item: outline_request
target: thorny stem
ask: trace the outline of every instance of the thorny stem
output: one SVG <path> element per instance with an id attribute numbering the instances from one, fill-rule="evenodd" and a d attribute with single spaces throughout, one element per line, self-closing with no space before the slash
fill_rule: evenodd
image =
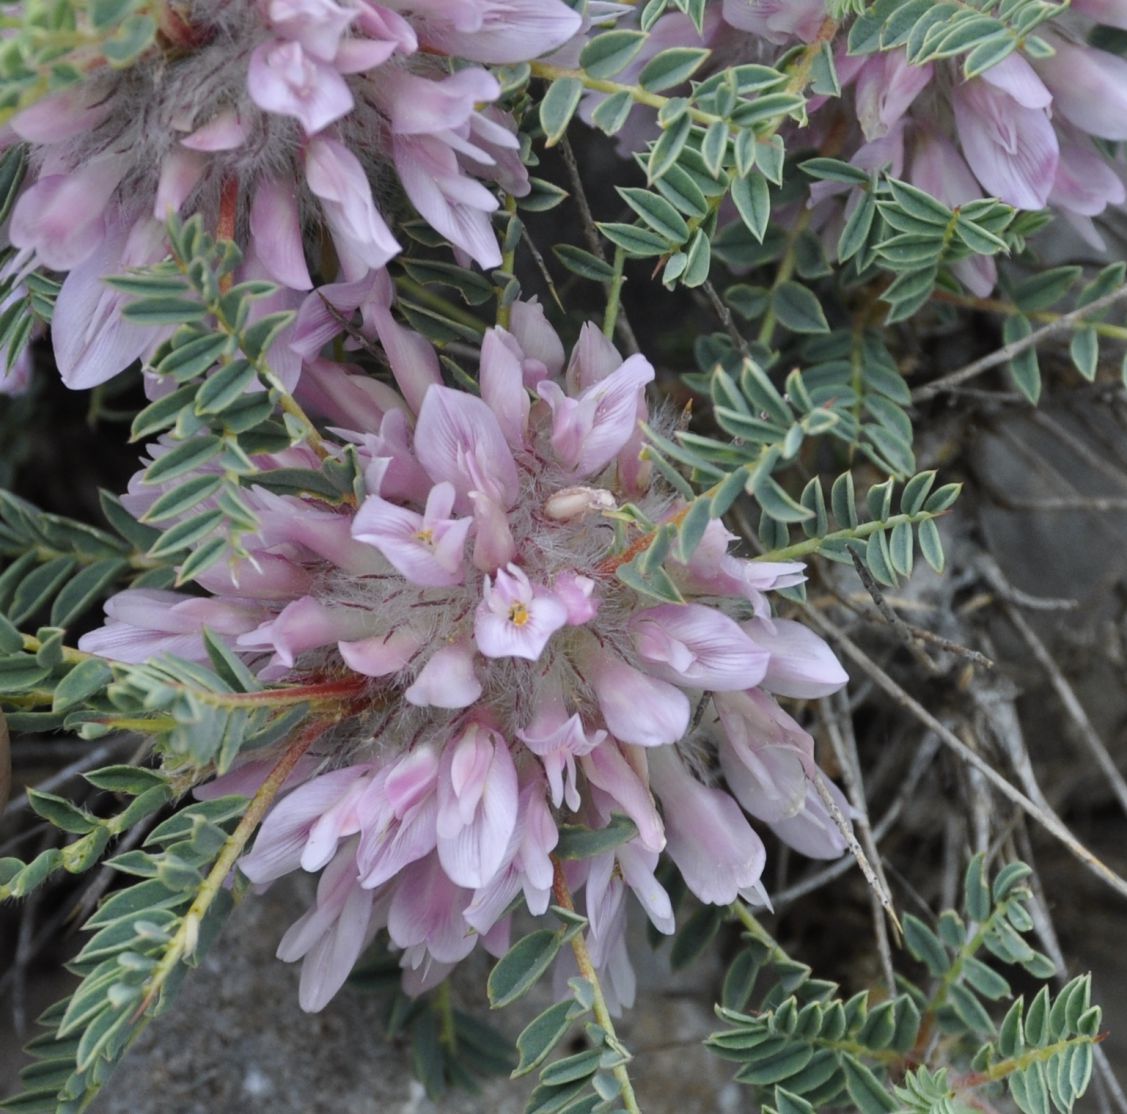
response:
<path id="1" fill-rule="evenodd" d="M 592 986 L 593 1000 L 593 1011 L 596 1020 L 607 1036 L 608 1044 L 621 1047 L 600 983 L 582 934 L 577 932 L 570 941 L 580 974 Z M 623 1106 L 627 1114 L 642 1114 L 625 1064 L 619 1064 L 612 1069 L 612 1073 L 619 1085 Z M 556 904 L 574 913 L 574 903 L 560 861 L 553 856 L 554 877 L 553 882 L 553 894 Z"/>
<path id="2" fill-rule="evenodd" d="M 331 724 L 332 720 L 319 720 L 310 725 L 288 748 L 257 791 L 235 829 L 225 842 L 208 875 L 182 920 L 178 929 L 145 986 L 145 991 L 133 1019 L 138 1018 L 148 1009 L 179 962 L 195 951 L 202 922 L 223 886 L 225 881 L 277 795 L 300 759 L 312 744 Z"/>

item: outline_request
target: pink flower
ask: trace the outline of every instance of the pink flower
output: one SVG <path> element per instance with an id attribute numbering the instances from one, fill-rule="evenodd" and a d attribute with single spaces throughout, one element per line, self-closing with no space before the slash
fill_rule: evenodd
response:
<path id="1" fill-rule="evenodd" d="M 483 689 L 473 664 L 473 648 L 467 642 L 441 647 L 430 657 L 410 687 L 405 690 L 404 699 L 409 703 L 421 707 L 434 707 L 457 709 L 472 706 L 482 694 Z"/>
<path id="2" fill-rule="evenodd" d="M 443 482 L 435 485 L 428 496 L 425 512 L 421 515 L 391 503 L 376 495 L 368 496 L 355 518 L 352 530 L 353 536 L 376 547 L 399 572 L 414 584 L 433 587 L 460 584 L 464 578 L 463 555 L 466 536 L 472 523 L 470 518 L 454 519 L 449 517 L 456 496 L 451 483 Z"/>
<path id="3" fill-rule="evenodd" d="M 468 955 L 476 945 L 476 936 L 463 916 L 472 896 L 471 891 L 455 884 L 441 865 L 437 855 L 430 855 L 405 874 L 395 889 L 388 911 L 388 931 L 394 945 L 405 950 L 405 962 L 413 968 L 426 968 L 432 960 L 442 963 L 454 963 Z"/>
<path id="4" fill-rule="evenodd" d="M 580 16 L 560 0 L 468 0 L 455 4 L 435 3 L 430 0 L 422 6 L 432 16 L 427 25 L 427 41 L 432 47 L 480 62 L 509 63 L 534 58 L 552 51 L 570 39 L 580 29 Z"/>
<path id="5" fill-rule="evenodd" d="M 467 253 L 485 270 L 501 264 L 501 253 L 491 226 L 490 214 L 498 208 L 498 202 L 491 192 L 464 173 L 453 150 L 445 141 L 430 135 L 395 135 L 392 146 L 396 168 L 408 196 L 418 211 L 434 228 Z"/>
<path id="6" fill-rule="evenodd" d="M 693 777 L 673 750 L 656 750 L 649 755 L 651 782 L 662 803 L 669 852 L 690 889 L 702 902 L 726 906 L 758 883 L 765 863 L 765 849 L 733 799 L 722 790 L 706 787 Z"/>
<path id="7" fill-rule="evenodd" d="M 551 792 L 552 803 L 558 808 L 566 801 L 570 811 L 578 812 L 581 804 L 577 779 L 576 758 L 586 755 L 600 745 L 607 736 L 606 730 L 587 731 L 578 713 L 567 714 L 561 687 L 557 684 L 557 688 L 541 701 L 532 720 L 527 727 L 517 732 L 517 736 L 542 762 Z"/>
<path id="8" fill-rule="evenodd" d="M 35 250 L 40 261 L 53 270 L 66 271 L 80 264 L 94 253 L 106 234 L 104 214 L 125 170 L 120 158 L 106 157 L 89 163 L 81 169 L 69 174 L 47 174 L 41 177 L 20 196 L 11 213 L 8 235 L 13 246 Z"/>
<path id="9" fill-rule="evenodd" d="M 359 13 L 355 8 L 343 7 L 334 0 L 267 0 L 266 11 L 270 22 L 276 31 L 287 38 L 299 42 L 310 55 L 325 62 L 332 62 L 340 48 L 342 36 Z"/>
<path id="10" fill-rule="evenodd" d="M 654 368 L 640 355 L 631 357 L 610 375 L 588 387 L 576 398 L 567 397 L 556 382 L 546 379 L 538 385 L 538 392 L 551 408 L 553 419 L 552 444 L 559 460 L 579 478 L 590 477 L 611 462 L 635 431 L 643 399 L 642 388 L 654 378 Z"/>
<path id="11" fill-rule="evenodd" d="M 377 888 L 395 877 L 406 867 L 431 854 L 437 843 L 438 798 L 436 793 L 439 765 L 435 752 L 427 745 L 410 751 L 379 771 L 369 784 L 356 809 L 364 816 L 362 833 L 356 856 L 356 871 L 362 885 L 367 888 Z"/>
<path id="12" fill-rule="evenodd" d="M 657 606 L 637 613 L 631 621 L 631 629 L 636 647 L 649 672 L 671 683 L 718 691 L 746 689 L 760 682 L 768 670 L 768 652 L 745 634 L 735 622 L 716 610 L 697 604 Z"/>
<path id="13" fill-rule="evenodd" d="M 1035 104 L 1043 98 L 1033 89 L 1021 100 L 982 77 L 971 80 L 953 90 L 952 98 L 959 138 L 968 163 L 978 179 L 989 193 L 1018 208 L 1034 210 L 1043 208 L 1051 191 L 1059 160 L 1059 147 L 1056 135 L 1043 106 Z"/>
<path id="14" fill-rule="evenodd" d="M 438 780 L 438 856 L 447 875 L 457 884 L 473 889 L 486 885 L 500 869 L 509 840 L 516 826 L 518 798 L 517 776 L 507 744 L 497 732 L 476 723 L 470 723 L 443 753 Z"/>
<path id="15" fill-rule="evenodd" d="M 761 900 L 762 847 L 739 806 L 781 827 L 782 838 L 827 855 L 840 843 L 808 788 L 814 770 L 809 737 L 757 685 L 806 696 L 833 690 L 845 676 L 825 644 L 795 624 L 771 617 L 766 591 L 802 580 L 800 565 L 749 562 L 728 552 L 732 535 L 713 522 L 687 566 L 668 565 L 689 601 L 658 605 L 614 576 L 612 562 L 633 539 L 606 520 L 627 496 L 655 523 L 678 513 L 683 504 L 624 460 L 653 370 L 641 357 L 625 361 L 589 328 L 569 361 L 539 307 L 512 313 L 513 332 L 493 329 L 483 340 L 481 398 L 443 386 L 428 342 L 391 320 L 388 277 L 371 275 L 305 300 L 295 331 L 304 358 L 314 361 L 301 397 L 356 428 L 328 430 L 325 442 L 351 454 L 369 494 L 354 508 L 250 488 L 245 495 L 260 521 L 237 561 L 206 574 L 214 597 L 116 596 L 91 644 L 143 657 L 166 646 L 203 656 L 201 627 L 225 624 L 226 638 L 263 681 L 353 679 L 357 713 L 323 744 L 350 764 L 307 780 L 278 801 L 245 863 L 248 877 L 263 883 L 292 870 L 324 871 L 317 903 L 284 940 L 283 955 L 304 960 L 303 1002 L 315 1008 L 337 987 L 359 941 L 385 923 L 411 993 L 432 985 L 477 944 L 504 949 L 514 900 L 538 915 L 549 902 L 560 821 L 600 828 L 622 813 L 638 833 L 604 860 L 568 867 L 573 887 L 585 886 L 592 954 L 621 1001 L 633 994 L 633 974 L 625 944 L 626 894 L 633 891 L 660 932 L 672 931 L 672 908 L 653 871 L 666 844 L 688 884 L 704 901 Z M 326 301 L 366 337 L 384 338 L 393 376 L 405 393 L 319 354 L 332 335 Z M 697 781 L 678 751 L 695 717 L 701 728 L 692 745 L 711 746 L 729 786 Z M 310 450 L 297 448 L 256 461 L 264 470 L 318 467 Z M 162 491 L 135 483 L 128 505 L 142 513 Z"/>
<path id="16" fill-rule="evenodd" d="M 1073 43 L 1057 35 L 1048 35 L 1048 39 L 1055 50 L 1054 56 L 1036 61 L 1036 71 L 1052 92 L 1054 110 L 1081 130 L 1102 138 L 1116 140 L 1127 139 L 1127 60 L 1112 53 Z"/>
<path id="17" fill-rule="evenodd" d="M 908 63 L 905 50 L 900 49 L 868 57 L 856 80 L 856 96 L 858 120 L 866 139 L 872 140 L 886 135 L 908 110 L 915 99 L 932 78 L 933 67 L 930 63 L 919 66 Z"/>
<path id="18" fill-rule="evenodd" d="M 250 225 L 260 259 L 274 280 L 294 290 L 309 290 L 312 286 L 305 258 L 297 194 L 293 187 L 278 179 L 263 179 L 255 193 L 250 214 Z"/>
<path id="19" fill-rule="evenodd" d="M 808 776 L 813 776 L 813 739 L 765 693 L 750 690 L 744 693 L 724 694 L 713 699 L 722 730 L 719 755 L 726 781 L 742 807 L 757 818 L 774 823 L 795 815 L 802 807 L 806 799 Z"/>
<path id="20" fill-rule="evenodd" d="M 273 808 L 259 830 L 252 851 L 239 861 L 239 870 L 256 885 L 270 882 L 296 869 L 302 864 L 314 827 L 321 823 L 323 833 L 325 818 L 332 815 L 335 808 L 347 800 L 354 808 L 355 798 L 353 791 L 370 772 L 367 766 L 353 766 L 323 774 L 298 787 Z"/>
<path id="21" fill-rule="evenodd" d="M 373 917 L 375 897 L 372 891 L 360 887 L 355 877 L 353 852 L 347 847 L 327 867 L 319 880 L 315 906 L 290 927 L 278 945 L 277 957 L 286 962 L 303 961 L 298 997 L 301 1008 L 308 1012 L 320 1012 L 343 985 L 360 955 L 371 940 L 378 926 Z"/>
<path id="22" fill-rule="evenodd" d="M 759 36 L 772 43 L 781 44 L 794 37 L 809 43 L 815 38 L 826 15 L 824 0 L 723 0 L 723 14 L 725 21 L 732 26 Z"/>
<path id="23" fill-rule="evenodd" d="M 519 493 L 519 483 L 513 458 L 496 417 L 486 403 L 470 395 L 440 386 L 428 389 L 419 416 L 415 435 L 416 453 L 422 466 L 436 483 L 445 481 L 451 484 L 458 495 L 454 507 L 462 512 L 471 508 L 469 497 L 471 491 L 482 492 L 507 510 L 515 504 Z"/>
<path id="24" fill-rule="evenodd" d="M 534 587 L 518 566 L 511 564 L 506 568 L 498 570 L 495 581 L 488 575 L 484 578 L 483 597 L 475 615 L 474 634 L 478 649 L 489 658 L 520 657 L 534 661 L 539 658 L 549 638 L 567 622 L 567 609 L 558 599 L 544 588 Z"/>
<path id="25" fill-rule="evenodd" d="M 848 682 L 848 675 L 824 640 L 797 622 L 780 619 L 754 619 L 743 627 L 753 642 L 770 653 L 761 686 L 769 692 L 802 699 L 820 698 L 838 690 Z"/>
<path id="26" fill-rule="evenodd" d="M 265 42 L 251 54 L 248 70 L 247 87 L 253 101 L 263 110 L 293 117 L 299 120 L 307 134 L 314 135 L 353 109 L 354 101 L 347 84 L 334 67 L 305 53 L 300 43 L 293 41 Z"/>
<path id="27" fill-rule="evenodd" d="M 584 662 L 586 677 L 594 691 L 600 711 L 612 735 L 624 742 L 647 747 L 657 747 L 677 742 L 683 737 L 688 727 L 691 711 L 690 702 L 683 692 L 674 685 L 642 673 L 611 653 L 599 650 L 590 650 Z"/>
<path id="28" fill-rule="evenodd" d="M 401 249 L 376 210 L 366 176 L 359 161 L 351 151 L 332 138 L 317 137 L 306 147 L 306 179 L 310 188 L 322 201 L 326 219 L 342 259 L 342 268 L 346 277 L 354 279 L 362 276 L 368 268 L 380 268 Z"/>

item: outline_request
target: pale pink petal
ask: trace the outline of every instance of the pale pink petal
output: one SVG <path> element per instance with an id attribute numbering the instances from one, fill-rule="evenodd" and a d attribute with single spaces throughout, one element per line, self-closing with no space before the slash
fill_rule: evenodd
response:
<path id="1" fill-rule="evenodd" d="M 587 388 L 575 399 L 568 398 L 553 381 L 539 383 L 538 392 L 551 408 L 553 417 L 552 445 L 558 460 L 578 477 L 590 476 L 609 464 L 635 432 L 644 388 L 654 378 L 654 368 L 644 357 L 637 355 L 631 357 L 609 376 Z"/>
<path id="2" fill-rule="evenodd" d="M 657 747 L 679 741 L 688 729 L 691 713 L 690 700 L 680 689 L 664 681 L 646 675 L 628 665 L 613 653 L 598 651 L 587 655 L 584 661 L 584 676 L 593 689 L 607 726 L 614 736 L 624 742 L 647 747 Z"/>
<path id="3" fill-rule="evenodd" d="M 822 697 L 836 691 L 848 683 L 849 677 L 824 639 L 801 624 L 790 620 L 777 619 L 771 620 L 755 619 L 744 625 L 744 629 L 758 645 L 771 653 L 762 685 L 767 691 L 790 697 L 809 699 Z"/>
<path id="4" fill-rule="evenodd" d="M 309 290 L 312 286 L 305 257 L 297 198 L 292 187 L 279 179 L 262 179 L 255 192 L 250 214 L 250 226 L 258 257 L 274 280 L 294 290 Z"/>
<path id="5" fill-rule="evenodd" d="M 476 568 L 491 573 L 512 561 L 516 554 L 516 545 L 510 529 L 507 516 L 499 505 L 482 492 L 474 491 L 469 494 L 473 504 L 473 516 L 475 536 L 472 560 Z"/>
<path id="6" fill-rule="evenodd" d="M 1027 108 L 1002 91 L 979 78 L 970 80 L 952 91 L 952 99 L 958 133 L 968 164 L 987 192 L 1018 208 L 1036 210 L 1043 208 L 1053 185 L 1059 158 L 1059 148 L 1056 134 L 1045 110 Z"/>
<path id="7" fill-rule="evenodd" d="M 732 903 L 742 890 L 758 882 L 765 864 L 765 848 L 734 800 L 722 790 L 704 786 L 693 777 L 673 749 L 653 751 L 649 756 L 651 782 L 663 805 L 669 854 L 678 867 L 687 886 L 703 903 L 725 905 Z"/>
<path id="8" fill-rule="evenodd" d="M 717 610 L 697 604 L 670 604 L 647 609 L 635 614 L 629 625 L 636 649 L 650 672 L 666 681 L 704 689 L 727 691 L 747 689 L 759 683 L 767 672 L 769 655 L 732 620 Z"/>
<path id="9" fill-rule="evenodd" d="M 347 84 L 335 68 L 307 54 L 299 43 L 292 41 L 271 41 L 262 44 L 251 54 L 247 74 L 247 89 L 253 101 L 265 111 L 298 118 L 308 135 L 313 135 L 350 112 L 355 102 Z"/>
<path id="10" fill-rule="evenodd" d="M 93 254 L 106 235 L 104 212 L 126 169 L 123 159 L 101 158 L 86 163 L 70 173 L 44 176 L 22 192 L 11 213 L 8 234 L 13 246 L 35 250 L 40 261 L 52 270 L 67 271 L 76 267 Z"/>
<path id="11" fill-rule="evenodd" d="M 475 670 L 473 648 L 467 643 L 458 643 L 440 647 L 427 661 L 411 686 L 405 691 L 404 696 L 408 703 L 421 707 L 434 707 L 457 709 L 468 707 L 477 701 L 483 690 Z"/>
<path id="12" fill-rule="evenodd" d="M 470 491 L 481 491 L 507 510 L 517 502 L 519 483 L 515 462 L 496 418 L 487 404 L 473 395 L 441 386 L 432 386 L 426 393 L 416 426 L 415 449 L 419 461 L 435 482 L 448 481 L 459 495 L 454 508 L 464 512 L 471 509 Z"/>
<path id="13" fill-rule="evenodd" d="M 239 870 L 254 883 L 261 884 L 274 880 L 299 868 L 312 825 L 335 804 L 344 797 L 355 783 L 371 771 L 368 766 L 350 766 L 320 776 L 295 789 L 270 811 L 256 835 L 254 848 L 239 860 Z"/>
<path id="14" fill-rule="evenodd" d="M 524 62 L 559 48 L 580 30 L 581 17 L 561 0 L 497 0 L 477 7 L 477 20 L 470 24 L 454 19 L 433 19 L 426 23 L 426 41 L 432 48 L 478 62 L 501 63 Z M 437 13 L 449 10 L 440 4 Z"/>
<path id="15" fill-rule="evenodd" d="M 305 154 L 306 179 L 312 192 L 321 199 L 326 220 L 339 251 L 343 256 L 342 273 L 348 281 L 361 280 L 368 269 L 380 269 L 400 250 L 400 246 L 375 208 L 367 175 L 357 157 L 342 144 L 324 136 L 318 136 L 307 144 Z"/>
<path id="16" fill-rule="evenodd" d="M 177 213 L 196 186 L 207 167 L 207 161 L 204 156 L 195 152 L 181 149 L 173 149 L 163 158 L 153 209 L 153 218 L 162 221 L 167 220 L 170 213 Z"/>
<path id="17" fill-rule="evenodd" d="M 813 785 L 808 783 L 806 798 L 803 808 L 793 816 L 771 824 L 772 829 L 778 837 L 801 854 L 818 859 L 832 859 L 840 857 L 848 846 Z M 849 818 L 850 806 L 837 786 L 827 780 L 828 789 L 842 815 Z"/>
<path id="18" fill-rule="evenodd" d="M 1036 61 L 1036 69 L 1053 94 L 1053 110 L 1071 123 L 1094 136 L 1115 140 L 1127 139 L 1127 60 L 1109 52 L 1070 42 L 1057 35 L 1047 36 L 1055 50 L 1054 56 Z"/>
<path id="19" fill-rule="evenodd" d="M 500 266 L 502 258 L 489 215 L 498 208 L 497 199 L 483 185 L 464 174 L 453 151 L 443 140 L 431 135 L 408 136 L 395 135 L 392 146 L 396 170 L 405 191 L 414 206 L 429 224 L 486 269 Z"/>
<path id="20" fill-rule="evenodd" d="M 489 883 L 503 865 L 507 848 L 517 822 L 519 792 L 516 771 L 505 740 L 496 732 L 471 723 L 457 741 L 449 745 L 443 753 L 438 782 L 438 856 L 447 875 L 458 885 L 476 889 Z"/>
<path id="21" fill-rule="evenodd" d="M 400 629 L 388 633 L 356 641 L 338 641 L 338 650 L 348 666 L 354 671 L 370 677 L 381 677 L 396 673 L 404 669 L 423 644 L 423 640 L 414 630 Z"/>
<path id="22" fill-rule="evenodd" d="M 391 503 L 377 495 L 368 495 L 357 513 L 352 528 L 353 537 L 376 547 L 393 566 L 411 583 L 429 587 L 451 586 L 462 583 L 465 575 L 463 555 L 466 536 L 473 522 L 472 518 L 452 519 L 432 509 L 440 499 L 447 508 L 453 503 L 454 489 L 448 482 L 435 485 L 428 497 L 427 513 L 423 515 Z"/>
<path id="23" fill-rule="evenodd" d="M 195 152 L 213 152 L 233 150 L 243 145 L 247 137 L 247 129 L 235 111 L 228 111 L 222 113 L 180 141 L 182 146 Z"/>
<path id="24" fill-rule="evenodd" d="M 479 377 L 482 397 L 494 413 L 509 445 L 515 449 L 524 446 L 530 409 L 530 400 L 524 385 L 520 348 L 512 335 L 499 326 L 487 330 L 482 340 Z"/>
<path id="25" fill-rule="evenodd" d="M 666 842 L 664 828 L 646 782 L 613 741 L 607 740 L 580 758 L 580 763 L 589 782 L 606 793 L 625 815 L 633 821 L 638 829 L 638 839 L 643 846 L 652 851 L 659 852 L 664 849 Z"/>
<path id="26" fill-rule="evenodd" d="M 1018 53 L 1013 53 L 981 74 L 983 80 L 1003 91 L 1020 104 L 1028 108 L 1047 108 L 1052 102 L 1053 96 L 1028 61 Z"/>
<path id="27" fill-rule="evenodd" d="M 473 951 L 477 938 L 462 915 L 472 896 L 471 891 L 460 887 L 450 880 L 436 856 L 430 856 L 402 877 L 397 884 L 388 912 L 388 932 L 396 947 L 407 949 L 422 947 L 439 963 L 455 963 Z M 418 962 L 422 964 L 423 956 L 418 955 Z"/>
<path id="28" fill-rule="evenodd" d="M 518 299 L 510 308 L 510 329 L 526 360 L 531 360 L 542 366 L 547 375 L 555 377 L 563 372 L 566 356 L 564 346 L 557 332 L 548 322 L 540 302 L 534 298 L 526 301 Z M 533 387 L 535 382 L 529 383 L 526 377 L 526 386 Z"/>

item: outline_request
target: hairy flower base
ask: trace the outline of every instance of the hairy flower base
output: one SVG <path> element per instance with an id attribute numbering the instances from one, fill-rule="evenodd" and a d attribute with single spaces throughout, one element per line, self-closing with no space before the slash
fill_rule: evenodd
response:
<path id="1" fill-rule="evenodd" d="M 638 424 L 654 369 L 639 355 L 624 360 L 596 328 L 586 325 L 570 359 L 536 303 L 515 304 L 511 331 L 490 329 L 482 346 L 479 397 L 443 386 L 419 339 L 388 320 L 382 328 L 393 369 L 406 395 L 422 399 L 416 415 L 386 387 L 370 427 L 341 434 L 364 462 L 367 496 L 352 512 L 255 491 L 260 522 L 249 561 L 204 576 L 212 598 L 129 591 L 109 602 L 110 624 L 83 639 L 83 649 L 140 660 L 165 648 L 200 657 L 202 625 L 224 636 L 267 680 L 351 670 L 368 678 L 377 715 L 359 719 L 346 752 L 325 753 L 270 813 L 241 869 L 256 884 L 298 869 L 322 872 L 315 907 L 285 935 L 278 955 L 303 962 L 301 1004 L 317 1010 L 335 993 L 373 933 L 383 927 L 402 954 L 408 989 L 431 985 L 476 946 L 504 947 L 514 897 L 536 915 L 547 909 L 560 818 L 598 829 L 623 813 L 637 828 L 634 838 L 593 861 L 567 865 L 572 889 L 585 889 L 591 952 L 606 964 L 629 965 L 622 943 L 624 889 L 634 891 L 658 930 L 673 929 L 669 899 L 653 876 L 659 853 L 667 851 L 702 902 L 766 901 L 760 882 L 766 852 L 745 811 L 809 855 L 837 856 L 845 844 L 810 783 L 815 774 L 812 738 L 778 706 L 770 693 L 813 698 L 838 689 L 847 677 L 824 642 L 794 622 L 772 618 L 763 592 L 802 580 L 800 565 L 755 563 L 728 555 L 731 535 L 714 521 L 688 563 L 666 568 L 689 602 L 656 605 L 617 579 L 612 558 L 637 528 L 618 508 L 628 499 L 642 518 L 660 522 L 681 508 L 639 461 Z M 314 373 L 328 414 L 362 382 L 346 368 L 320 360 Z M 238 768 L 208 788 L 209 793 L 247 789 L 258 767 Z M 139 513 L 160 492 L 136 489 L 126 500 Z M 633 984 L 626 968 L 611 973 L 612 987 Z"/>

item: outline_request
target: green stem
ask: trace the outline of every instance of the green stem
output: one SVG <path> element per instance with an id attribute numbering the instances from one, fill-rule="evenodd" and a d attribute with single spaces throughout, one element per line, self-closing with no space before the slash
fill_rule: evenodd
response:
<path id="1" fill-rule="evenodd" d="M 1020 1055 L 1001 1061 L 985 1071 L 964 1077 L 954 1082 L 953 1089 L 970 1089 L 1001 1081 L 1015 1073 L 1023 1071 L 1038 1063 L 1046 1062 L 1072 1047 L 1088 1044 L 1099 1044 L 1104 1037 L 1077 1036 L 1064 1039 L 1053 1044 L 1038 1048 L 1030 1049 Z"/>
<path id="2" fill-rule="evenodd" d="M 457 1042 L 454 1014 L 449 980 L 444 980 L 435 989 L 433 999 L 433 1006 L 439 1018 L 439 1041 L 446 1049 L 452 1053 L 456 1052 Z"/>
<path id="3" fill-rule="evenodd" d="M 743 901 L 735 901 L 730 908 L 731 913 L 751 936 L 770 949 L 772 954 L 785 955 L 781 946 L 761 924 Z"/>
<path id="4" fill-rule="evenodd" d="M 791 278 L 796 265 L 798 239 L 808 226 L 812 210 L 804 209 L 788 231 L 785 249 L 771 286 L 772 293 Z M 759 343 L 769 348 L 772 341 L 776 323 L 774 311 L 769 303 L 757 337 Z"/>
<path id="5" fill-rule="evenodd" d="M 497 294 L 498 304 L 496 318 L 497 325 L 507 329 L 510 323 L 511 315 L 511 306 L 503 303 L 503 299 L 507 283 L 497 288 Z M 506 249 L 502 256 L 501 271 L 505 274 L 513 276 L 515 268 L 516 244 L 515 239 L 511 247 Z M 506 193 L 503 206 L 510 215 L 510 223 L 515 216 L 517 207 L 516 198 Z M 510 229 L 506 226 L 505 239 L 510 239 Z"/>
<path id="6" fill-rule="evenodd" d="M 627 93 L 635 103 L 642 104 L 660 111 L 672 99 L 656 93 L 652 93 L 635 84 L 631 85 L 593 77 L 581 69 L 563 67 L 544 62 L 531 62 L 531 75 L 545 80 L 574 79 L 580 81 L 587 89 L 609 94 Z M 692 121 L 706 126 L 724 120 L 720 116 L 689 107 L 687 111 Z"/>
<path id="7" fill-rule="evenodd" d="M 613 338 L 621 305 L 621 293 L 624 281 L 625 250 L 621 247 L 616 245 L 613 261 L 614 274 L 608 285 L 608 299 L 602 329 L 604 335 L 609 339 Z"/>
<path id="8" fill-rule="evenodd" d="M 621 1047 L 601 986 L 582 933 L 578 932 L 571 939 L 571 945 L 581 977 L 588 981 L 592 988 L 593 998 L 593 1011 L 596 1021 L 606 1034 L 609 1042 Z M 629 1114 L 642 1114 L 625 1064 L 620 1064 L 612 1069 L 612 1073 L 619 1086 L 624 1110 Z M 553 856 L 554 874 L 553 895 L 557 904 L 570 911 L 574 912 L 574 903 L 560 862 Z"/>
<path id="9" fill-rule="evenodd" d="M 62 662 L 73 665 L 96 658 L 99 656 L 84 652 L 66 646 L 62 648 Z M 42 647 L 43 643 L 32 635 L 21 634 L 24 652 L 37 653 Z"/>
<path id="10" fill-rule="evenodd" d="M 286 751 L 255 794 L 235 829 L 227 839 L 207 876 L 160 960 L 146 983 L 143 997 L 134 1018 L 140 1017 L 154 1001 L 178 964 L 195 951 L 202 922 L 230 873 L 277 795 L 300 759 L 312 744 L 329 727 L 329 721 L 318 721 L 311 725 Z"/>
<path id="11" fill-rule="evenodd" d="M 772 562 L 787 561 L 819 553 L 827 544 L 863 539 L 879 531 L 893 528 L 903 523 L 914 525 L 938 517 L 933 513 L 922 511 L 915 514 L 899 514 L 884 520 L 877 520 L 861 524 L 855 527 L 835 531 L 820 537 L 815 537 L 753 557 L 752 561 Z"/>
<path id="12" fill-rule="evenodd" d="M 224 334 L 234 339 L 244 357 L 254 368 L 259 377 L 270 389 L 284 413 L 290 416 L 301 429 L 304 439 L 321 459 L 326 459 L 330 454 L 320 433 L 313 422 L 270 367 L 262 352 L 253 358 L 243 350 L 240 332 L 236 325 L 227 318 L 220 299 L 207 300 L 205 291 L 193 280 L 189 263 L 174 254 L 174 261 L 177 268 L 202 298 L 208 311 Z M 227 366 L 233 361 L 233 357 L 222 357 L 219 366 Z"/>
<path id="13" fill-rule="evenodd" d="M 984 944 L 986 937 L 996 921 L 1003 917 L 1005 912 L 1005 906 L 996 906 L 975 933 L 958 951 L 951 965 L 946 971 L 924 1010 L 924 1017 L 932 1017 L 945 1003 L 951 988 L 958 979 L 964 967 L 967 958 L 972 958 Z"/>

